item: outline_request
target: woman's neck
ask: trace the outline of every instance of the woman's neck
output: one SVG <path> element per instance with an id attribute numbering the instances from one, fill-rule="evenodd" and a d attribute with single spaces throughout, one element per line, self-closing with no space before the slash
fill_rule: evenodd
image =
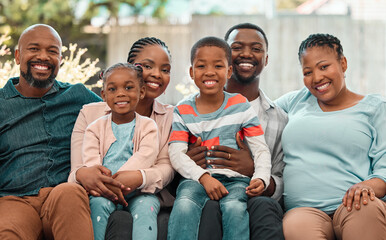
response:
<path id="1" fill-rule="evenodd" d="M 356 104 L 364 98 L 364 96 L 353 92 L 346 88 L 339 93 L 339 95 L 329 102 L 322 102 L 318 100 L 318 103 L 321 109 L 326 112 L 333 111 L 337 111 L 349 108 L 356 105 Z"/>
<path id="2" fill-rule="evenodd" d="M 138 104 L 136 110 L 137 113 L 143 116 L 151 117 L 150 116 L 152 112 L 153 108 L 154 99 L 144 98 L 145 99 L 141 99 Z"/>

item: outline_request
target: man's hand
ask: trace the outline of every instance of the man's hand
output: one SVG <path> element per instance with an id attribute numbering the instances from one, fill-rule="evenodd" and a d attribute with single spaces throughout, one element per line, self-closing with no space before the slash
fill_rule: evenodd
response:
<path id="1" fill-rule="evenodd" d="M 222 183 L 220 182 L 216 179 L 212 177 L 207 173 L 205 173 L 200 177 L 199 181 L 204 187 L 208 196 L 211 200 L 219 200 L 223 197 L 227 195 L 229 193 Z"/>
<path id="2" fill-rule="evenodd" d="M 263 181 L 261 179 L 257 178 L 258 179 L 253 179 L 250 181 L 250 185 L 246 188 L 246 193 L 249 197 L 253 197 L 262 195 L 263 191 L 264 191 L 265 185 Z"/>
<path id="3" fill-rule="evenodd" d="M 120 189 L 128 189 L 123 184 L 116 180 L 111 177 L 111 171 L 107 168 L 100 165 L 89 167 L 83 167 L 77 170 L 76 174 L 76 178 L 78 182 L 80 182 L 83 187 L 92 195 L 96 197 L 100 197 L 101 196 L 106 198 L 114 202 L 118 201 L 118 195 L 109 189 L 105 184 L 109 184 L 116 187 Z"/>
<path id="4" fill-rule="evenodd" d="M 196 164 L 204 169 L 207 167 L 206 159 L 205 158 L 207 150 L 208 150 L 206 146 L 200 146 L 202 142 L 201 138 L 199 137 L 195 143 L 188 146 L 188 150 L 186 154 L 194 161 L 196 162 Z"/>
<path id="5" fill-rule="evenodd" d="M 213 168 L 230 169 L 246 176 L 252 177 L 254 170 L 254 163 L 249 149 L 245 143 L 241 141 L 239 134 L 238 132 L 236 135 L 236 141 L 240 149 L 239 150 L 224 146 L 213 146 L 207 154 L 208 156 L 218 158 L 216 159 L 212 159 L 208 160 L 208 164 L 212 164 Z"/>

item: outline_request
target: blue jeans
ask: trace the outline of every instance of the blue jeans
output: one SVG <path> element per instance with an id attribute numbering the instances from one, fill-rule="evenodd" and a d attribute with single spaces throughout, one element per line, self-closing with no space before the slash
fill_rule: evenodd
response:
<path id="1" fill-rule="evenodd" d="M 105 234 L 108 218 L 112 212 L 118 209 L 123 209 L 130 212 L 133 217 L 133 231 L 132 235 L 133 239 L 157 239 L 157 217 L 160 207 L 159 199 L 155 195 L 149 194 L 144 194 L 137 196 L 131 197 L 126 197 L 126 201 L 128 202 L 128 207 L 117 206 L 109 200 L 103 197 L 90 197 L 90 202 L 91 216 L 94 233 L 94 239 L 98 240 L 102 240 L 105 238 Z"/>
<path id="2" fill-rule="evenodd" d="M 182 179 L 177 190 L 177 196 L 170 216 L 168 230 L 168 239 L 173 240 L 189 239 L 196 240 L 198 237 L 198 232 L 202 210 L 209 198 L 203 186 L 196 181 L 188 179 Z M 245 188 L 249 185 L 250 178 L 230 178 L 220 175 L 214 175 L 214 177 L 222 183 L 227 189 L 229 193 L 228 195 L 219 200 L 220 208 L 222 212 L 223 234 L 223 240 L 234 239 L 249 239 L 249 216 L 247 210 L 247 202 L 248 198 L 245 192 Z"/>

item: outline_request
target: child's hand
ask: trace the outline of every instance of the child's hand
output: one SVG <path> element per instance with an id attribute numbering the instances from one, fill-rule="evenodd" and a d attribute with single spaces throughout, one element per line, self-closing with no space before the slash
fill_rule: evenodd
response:
<path id="1" fill-rule="evenodd" d="M 121 189 L 124 196 L 132 192 L 142 185 L 143 181 L 142 177 L 142 173 L 138 170 L 136 171 L 129 170 L 125 171 L 119 171 L 112 176 L 112 178 L 120 182 L 129 188 L 125 189 Z"/>
<path id="2" fill-rule="evenodd" d="M 124 195 L 122 191 L 119 187 L 106 183 L 105 186 L 110 190 L 116 194 L 118 199 L 116 201 L 112 201 L 116 204 L 120 204 L 125 207 L 129 205 L 128 204 L 124 198 Z"/>
<path id="3" fill-rule="evenodd" d="M 210 176 L 209 174 L 205 173 L 200 177 L 199 182 L 203 185 L 205 189 L 207 194 L 211 200 L 219 200 L 223 197 L 227 195 L 229 193 L 222 183 L 220 182 L 216 179 Z"/>
<path id="4" fill-rule="evenodd" d="M 252 179 L 250 182 L 250 184 L 246 189 L 246 194 L 250 197 L 260 196 L 263 193 L 265 186 L 264 182 L 261 179 L 257 178 L 256 179 Z"/>
<path id="5" fill-rule="evenodd" d="M 102 196 L 114 202 L 118 200 L 118 196 L 112 191 L 106 187 L 106 183 L 112 185 L 122 189 L 127 188 L 123 184 L 116 180 L 111 177 L 111 171 L 105 167 L 98 165 L 90 167 L 83 167 L 77 170 L 76 174 L 76 178 L 86 190 L 88 192 L 93 196 L 98 197 Z"/>

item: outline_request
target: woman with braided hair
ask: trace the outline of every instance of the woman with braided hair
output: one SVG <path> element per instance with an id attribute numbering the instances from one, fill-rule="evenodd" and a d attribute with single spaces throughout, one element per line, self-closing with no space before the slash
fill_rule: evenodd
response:
<path id="1" fill-rule="evenodd" d="M 386 189 L 386 100 L 378 95 L 361 95 L 353 92 L 346 87 L 345 76 L 347 64 L 339 39 L 329 34 L 313 34 L 301 43 L 298 55 L 302 68 L 305 88 L 285 95 L 275 102 L 287 112 L 289 121 L 282 134 L 285 167 L 283 175 L 284 183 L 284 199 L 286 211 L 283 221 L 284 238 L 288 240 L 311 239 L 378 240 L 385 239 L 386 229 L 386 203 L 380 199 L 385 197 Z"/>
<path id="2" fill-rule="evenodd" d="M 129 52 L 127 61 L 133 64 L 142 66 L 143 72 L 142 76 L 146 87 L 146 92 L 144 98 L 140 100 L 135 111 L 141 115 L 146 116 L 154 120 L 158 126 L 159 148 L 159 153 L 153 167 L 138 170 L 130 169 L 119 169 L 117 173 L 112 176 L 110 170 L 102 166 L 83 167 L 82 162 L 82 153 L 83 137 L 87 126 L 99 117 L 109 114 L 111 110 L 105 102 L 93 103 L 84 106 L 80 112 L 72 133 L 71 148 L 71 172 L 69 177 L 69 181 L 80 183 L 92 196 L 102 196 L 114 202 L 124 205 L 125 200 L 122 192 L 128 193 L 127 189 L 130 188 L 130 192 L 155 193 L 160 201 L 161 207 L 169 207 L 173 205 L 174 198 L 164 187 L 170 183 L 174 176 L 174 171 L 170 163 L 168 152 L 168 143 L 173 115 L 173 106 L 162 104 L 155 99 L 164 92 L 170 82 L 171 58 L 170 52 L 164 42 L 154 37 L 146 37 L 138 40 L 133 44 Z M 106 235 L 106 239 L 123 239 L 123 236 L 131 235 L 132 226 L 125 226 L 121 227 L 121 223 L 114 221 L 114 228 L 123 231 L 113 231 L 109 230 L 111 224 L 107 226 Z M 134 224 L 141 214 L 149 209 L 142 209 L 139 207 L 131 211 Z M 112 183 L 121 184 L 121 189 L 112 187 Z M 136 236 L 132 235 L 133 239 L 140 239 L 141 236 Z M 150 229 L 148 230 L 157 233 L 157 229 Z M 124 214 L 127 212 L 118 211 L 117 214 Z M 114 212 L 111 217 L 114 217 Z"/>

